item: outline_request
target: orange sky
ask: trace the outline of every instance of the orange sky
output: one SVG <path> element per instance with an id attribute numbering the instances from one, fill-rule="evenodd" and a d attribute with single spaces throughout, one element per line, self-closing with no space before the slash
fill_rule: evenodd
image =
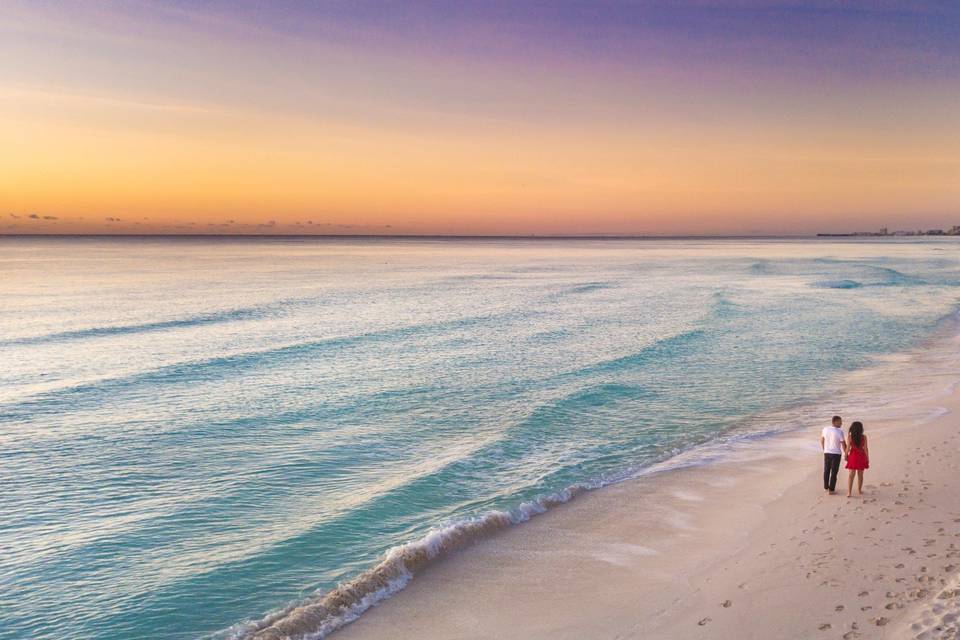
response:
<path id="1" fill-rule="evenodd" d="M 24 3 L 0 20 L 0 147 L 0 233 L 345 233 L 582 234 L 795 233 L 960 224 L 960 82 L 955 81 L 952 51 L 925 50 L 924 74 L 910 74 L 916 51 L 874 73 L 812 64 L 801 43 L 759 66 L 744 48 L 718 48 L 719 61 L 698 58 L 683 27 L 666 34 L 645 28 L 635 39 L 655 53 L 678 52 L 651 62 L 644 49 L 572 55 L 539 31 L 535 44 L 519 45 L 474 16 L 464 17 L 467 47 L 449 36 L 450 24 L 436 24 L 434 40 L 411 41 L 363 20 L 318 16 L 303 29 L 285 29 L 286 20 L 191 12 L 165 13 L 149 5 L 137 12 L 119 7 L 47 9 Z M 574 45 L 582 46 L 579 32 L 555 28 Z M 632 34 L 602 32 L 595 36 L 602 43 Z M 688 30 L 711 30 L 711 22 L 702 16 Z"/>

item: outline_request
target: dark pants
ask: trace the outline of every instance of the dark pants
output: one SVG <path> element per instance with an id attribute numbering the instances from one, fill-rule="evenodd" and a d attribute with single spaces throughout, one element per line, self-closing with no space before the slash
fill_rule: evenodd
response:
<path id="1" fill-rule="evenodd" d="M 823 481 L 825 490 L 834 491 L 836 486 L 838 473 L 841 461 L 841 454 L 836 454 L 824 453 L 824 462 Z"/>

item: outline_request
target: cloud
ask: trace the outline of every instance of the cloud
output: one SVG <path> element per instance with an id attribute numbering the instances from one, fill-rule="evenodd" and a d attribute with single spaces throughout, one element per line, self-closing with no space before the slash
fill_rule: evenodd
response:
<path id="1" fill-rule="evenodd" d="M 42 217 L 45 220 L 57 220 L 58 218 L 57 216 L 53 216 L 47 215 Z"/>
<path id="2" fill-rule="evenodd" d="M 19 219 L 21 216 L 11 213 L 10 212 L 10 217 L 17 219 Z"/>
<path id="3" fill-rule="evenodd" d="M 122 220 L 120 218 L 112 217 L 106 217 L 105 220 L 109 222 L 118 222 Z"/>
<path id="4" fill-rule="evenodd" d="M 40 216 L 34 213 L 35 214 L 31 214 L 27 217 L 30 219 L 40 219 Z"/>

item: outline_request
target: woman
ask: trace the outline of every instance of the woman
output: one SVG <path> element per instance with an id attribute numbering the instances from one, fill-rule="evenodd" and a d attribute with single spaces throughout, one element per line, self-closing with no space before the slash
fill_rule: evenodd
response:
<path id="1" fill-rule="evenodd" d="M 857 421 L 852 423 L 848 432 L 846 467 L 849 471 L 847 497 L 851 497 L 854 478 L 855 474 L 858 481 L 858 495 L 862 495 L 863 477 L 864 470 L 869 468 L 869 457 L 867 437 L 863 433 L 864 429 L 861 422 Z"/>

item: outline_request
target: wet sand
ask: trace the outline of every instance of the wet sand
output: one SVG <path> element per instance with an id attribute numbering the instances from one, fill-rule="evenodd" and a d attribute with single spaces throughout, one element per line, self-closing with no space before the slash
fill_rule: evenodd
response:
<path id="1" fill-rule="evenodd" d="M 585 638 L 957 638 L 960 612 L 960 478 L 957 473 L 960 448 L 960 396 L 952 389 L 956 372 L 952 353 L 949 365 L 913 370 L 934 392 L 898 408 L 902 417 L 882 421 L 878 416 L 891 413 L 889 405 L 855 416 L 865 420 L 871 447 L 871 468 L 866 475 L 863 497 L 825 496 L 821 487 L 822 459 L 818 448 L 819 424 L 802 431 L 746 443 L 740 450 L 714 463 L 657 472 L 588 494 L 427 567 L 403 590 L 333 635 L 338 640 L 450 638 L 580 639 Z M 940 347 L 958 350 L 955 338 Z M 845 489 L 846 471 L 841 469 L 841 486 Z M 923 367 L 922 357 L 911 366 Z"/>

